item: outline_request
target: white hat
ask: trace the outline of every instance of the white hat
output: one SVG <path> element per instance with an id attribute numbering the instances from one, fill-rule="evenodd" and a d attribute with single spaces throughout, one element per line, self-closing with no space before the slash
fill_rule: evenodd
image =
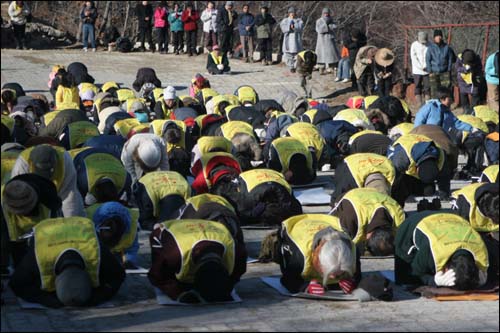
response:
<path id="1" fill-rule="evenodd" d="M 176 91 L 174 87 L 170 86 L 168 86 L 163 92 L 163 96 L 164 100 L 168 100 L 170 99 L 172 100 L 176 98 Z"/>
<path id="2" fill-rule="evenodd" d="M 144 163 L 147 167 L 151 168 L 155 168 L 159 166 L 161 159 L 162 153 L 161 155 L 161 150 L 155 142 L 151 141 L 152 142 L 142 143 L 138 149 L 138 153 L 139 157 Z"/>

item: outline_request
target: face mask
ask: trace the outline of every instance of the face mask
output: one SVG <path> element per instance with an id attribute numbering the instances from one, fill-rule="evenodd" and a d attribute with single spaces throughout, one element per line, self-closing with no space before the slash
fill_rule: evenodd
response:
<path id="1" fill-rule="evenodd" d="M 466 70 L 470 70 L 471 68 L 471 66 L 470 65 L 466 65 L 464 66 Z"/>
<path id="2" fill-rule="evenodd" d="M 135 113 L 136 119 L 139 120 L 140 123 L 147 123 L 148 121 L 148 115 L 145 113 Z"/>

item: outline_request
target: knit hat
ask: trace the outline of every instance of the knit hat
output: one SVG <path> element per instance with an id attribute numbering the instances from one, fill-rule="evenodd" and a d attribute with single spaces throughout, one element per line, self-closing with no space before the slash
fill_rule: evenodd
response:
<path id="1" fill-rule="evenodd" d="M 296 13 L 296 11 L 294 7 L 290 7 L 288 10 L 288 14 L 292 13 Z"/>
<path id="2" fill-rule="evenodd" d="M 37 204 L 38 200 L 38 194 L 34 188 L 27 183 L 23 181 L 19 180 L 14 180 L 6 184 L 3 195 L 2 201 L 5 206 L 7 210 L 17 215 L 26 215 L 30 213 L 34 209 Z"/>
<path id="3" fill-rule="evenodd" d="M 168 86 L 163 92 L 163 96 L 164 100 L 168 100 L 170 99 L 172 100 L 176 98 L 176 91 L 174 87 L 170 86 Z"/>
<path id="4" fill-rule="evenodd" d="M 138 149 L 138 153 L 139 157 L 144 163 L 147 167 L 153 169 L 158 167 L 160 163 L 162 154 L 161 153 L 161 149 L 153 142 L 149 142 L 145 143 L 142 143 Z"/>
<path id="5" fill-rule="evenodd" d="M 263 8 L 269 9 L 269 4 L 266 2 L 261 2 L 260 6 L 261 10 Z"/>
<path id="6" fill-rule="evenodd" d="M 58 299 L 66 306 L 83 306 L 88 302 L 92 294 L 92 287 L 89 274 L 83 268 L 73 265 L 72 265 L 65 268 L 55 279 L 56 293 Z"/>
<path id="7" fill-rule="evenodd" d="M 463 52 L 462 56 L 462 60 L 464 64 L 469 65 L 473 65 L 474 61 L 476 57 L 475 58 L 475 53 L 471 50 L 467 50 Z"/>
<path id="8" fill-rule="evenodd" d="M 394 53 L 389 49 L 385 48 L 381 48 L 376 52 L 375 57 L 375 62 L 379 65 L 385 67 L 392 65 L 394 62 Z"/>
<path id="9" fill-rule="evenodd" d="M 426 43 L 428 40 L 428 33 L 424 31 L 420 31 L 419 33 L 418 31 L 418 36 L 417 38 L 418 42 L 422 43 Z"/>
<path id="10" fill-rule="evenodd" d="M 327 14 L 331 14 L 331 10 L 330 9 L 325 7 L 322 11 L 322 15 Z"/>
<path id="11" fill-rule="evenodd" d="M 437 164 L 437 160 L 433 158 L 429 158 L 422 162 L 418 165 L 418 175 L 420 179 L 423 183 L 428 184 L 435 183 L 433 182 L 437 179 L 439 172 L 438 166 Z"/>
<path id="12" fill-rule="evenodd" d="M 443 37 L 443 33 L 442 30 L 438 29 L 437 29 L 435 30 L 434 31 L 434 35 L 432 36 L 436 37 L 439 36 Z"/>
<path id="13" fill-rule="evenodd" d="M 214 45 L 213 48 L 214 52 L 216 50 L 220 50 L 220 49 L 219 45 Z"/>
<path id="14" fill-rule="evenodd" d="M 233 6 L 234 6 L 234 1 L 226 1 L 226 7 Z"/>
<path id="15" fill-rule="evenodd" d="M 31 163 L 34 167 L 34 173 L 44 177 L 50 180 L 54 174 L 57 161 L 57 152 L 52 146 L 48 145 L 41 145 L 34 148 L 31 153 L 29 158 Z"/>

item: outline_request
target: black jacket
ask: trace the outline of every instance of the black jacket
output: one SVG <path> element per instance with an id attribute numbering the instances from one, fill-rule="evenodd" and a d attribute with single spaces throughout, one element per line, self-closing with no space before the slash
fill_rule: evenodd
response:
<path id="1" fill-rule="evenodd" d="M 262 14 L 255 15 L 255 25 L 257 26 L 261 26 L 267 24 L 272 25 L 276 24 L 276 20 L 275 19 L 271 14 L 267 13 L 266 13 L 264 17 Z"/>
<path id="2" fill-rule="evenodd" d="M 236 25 L 236 21 L 238 17 L 238 14 L 233 9 L 232 14 L 233 20 L 231 26 L 229 26 L 229 16 L 228 11 L 224 8 L 226 7 L 222 7 L 218 9 L 217 19 L 216 17 L 216 19 L 217 29 L 219 33 L 224 33 L 232 31 Z"/>
<path id="3" fill-rule="evenodd" d="M 151 4 L 149 4 L 145 6 L 142 5 L 142 3 L 138 3 L 136 7 L 135 12 L 138 19 L 139 27 L 142 28 L 146 27 L 150 27 L 152 26 L 153 16 L 153 8 Z M 146 19 L 148 16 L 150 20 L 146 21 Z"/>
<path id="4" fill-rule="evenodd" d="M 373 153 L 378 154 L 383 156 L 387 156 L 387 152 L 392 143 L 391 139 L 384 135 L 380 134 L 365 134 L 355 139 L 350 146 L 350 154 L 363 153 Z"/>
<path id="5" fill-rule="evenodd" d="M 50 123 L 45 127 L 40 128 L 39 136 L 47 136 L 52 137 L 57 139 L 62 133 L 66 127 L 68 125 L 74 122 L 83 121 L 88 121 L 85 112 L 75 109 L 61 110 Z"/>
<path id="6" fill-rule="evenodd" d="M 353 41 L 350 36 L 344 41 L 344 45 L 349 51 L 349 57 L 351 66 L 353 66 L 355 62 L 357 54 L 360 48 L 367 45 L 367 39 L 366 35 L 360 32 L 357 37 L 358 37 L 358 41 Z"/>
<path id="7" fill-rule="evenodd" d="M 88 74 L 88 70 L 86 66 L 82 63 L 78 62 L 72 62 L 68 67 L 66 72 L 71 73 L 74 79 L 77 86 L 82 83 L 84 82 L 94 84 L 95 80 L 92 76 Z"/>
<path id="8" fill-rule="evenodd" d="M 138 92 L 141 90 L 142 86 L 146 83 L 150 83 L 154 84 L 157 88 L 161 88 L 162 83 L 161 82 L 156 75 L 154 69 L 150 68 L 140 68 L 137 73 L 136 78 L 136 79 L 133 84 L 133 88 Z"/>

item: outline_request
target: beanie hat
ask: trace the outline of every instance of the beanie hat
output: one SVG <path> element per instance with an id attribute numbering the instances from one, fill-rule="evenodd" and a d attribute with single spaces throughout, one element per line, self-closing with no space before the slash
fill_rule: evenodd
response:
<path id="1" fill-rule="evenodd" d="M 429 158 L 424 161 L 418 165 L 418 175 L 421 181 L 426 184 L 432 184 L 437 179 L 439 172 L 438 166 L 437 164 L 437 160 L 433 158 Z"/>
<path id="2" fill-rule="evenodd" d="M 436 30 L 434 30 L 434 37 L 440 36 L 443 37 L 443 33 L 442 30 L 438 29 Z"/>
<path id="3" fill-rule="evenodd" d="M 6 184 L 3 195 L 2 201 L 8 211 L 18 215 L 26 215 L 30 213 L 36 206 L 38 202 L 38 194 L 36 190 L 26 182 L 19 180 L 14 180 Z"/>
<path id="4" fill-rule="evenodd" d="M 83 306 L 88 302 L 92 294 L 92 287 L 89 273 L 77 266 L 72 265 L 65 268 L 55 279 L 56 293 L 58 299 L 66 306 Z"/>
<path id="5" fill-rule="evenodd" d="M 140 145 L 138 149 L 138 153 L 139 157 L 144 163 L 148 168 L 157 168 L 160 163 L 162 154 L 161 153 L 161 149 L 152 140 L 151 142 L 147 142 Z"/>
<path id="6" fill-rule="evenodd" d="M 226 6 L 234 6 L 234 2 L 232 1 L 226 1 Z"/>
<path id="7" fill-rule="evenodd" d="M 471 50 L 465 50 L 462 55 L 462 59 L 464 64 L 469 65 L 473 65 L 474 61 L 476 57 L 475 58 L 475 53 Z"/>
<path id="8" fill-rule="evenodd" d="M 29 158 L 34 168 L 33 172 L 50 180 L 54 173 L 57 161 L 57 153 L 55 149 L 49 145 L 41 145 L 35 147 L 32 151 Z"/>
<path id="9" fill-rule="evenodd" d="M 288 10 L 288 14 L 292 13 L 296 13 L 296 11 L 294 7 L 290 7 Z"/>
<path id="10" fill-rule="evenodd" d="M 424 43 L 427 42 L 428 38 L 428 33 L 424 31 L 420 31 L 419 33 L 418 31 L 418 36 L 417 38 L 420 43 Z"/>
<path id="11" fill-rule="evenodd" d="M 164 89 L 163 93 L 164 97 L 163 95 L 164 100 L 167 100 L 172 99 L 172 100 L 176 98 L 176 91 L 174 87 L 170 86 L 169 86 L 165 89 Z"/>
<path id="12" fill-rule="evenodd" d="M 330 9 L 325 7 L 322 11 L 323 16 L 325 14 L 331 14 L 331 10 Z"/>

